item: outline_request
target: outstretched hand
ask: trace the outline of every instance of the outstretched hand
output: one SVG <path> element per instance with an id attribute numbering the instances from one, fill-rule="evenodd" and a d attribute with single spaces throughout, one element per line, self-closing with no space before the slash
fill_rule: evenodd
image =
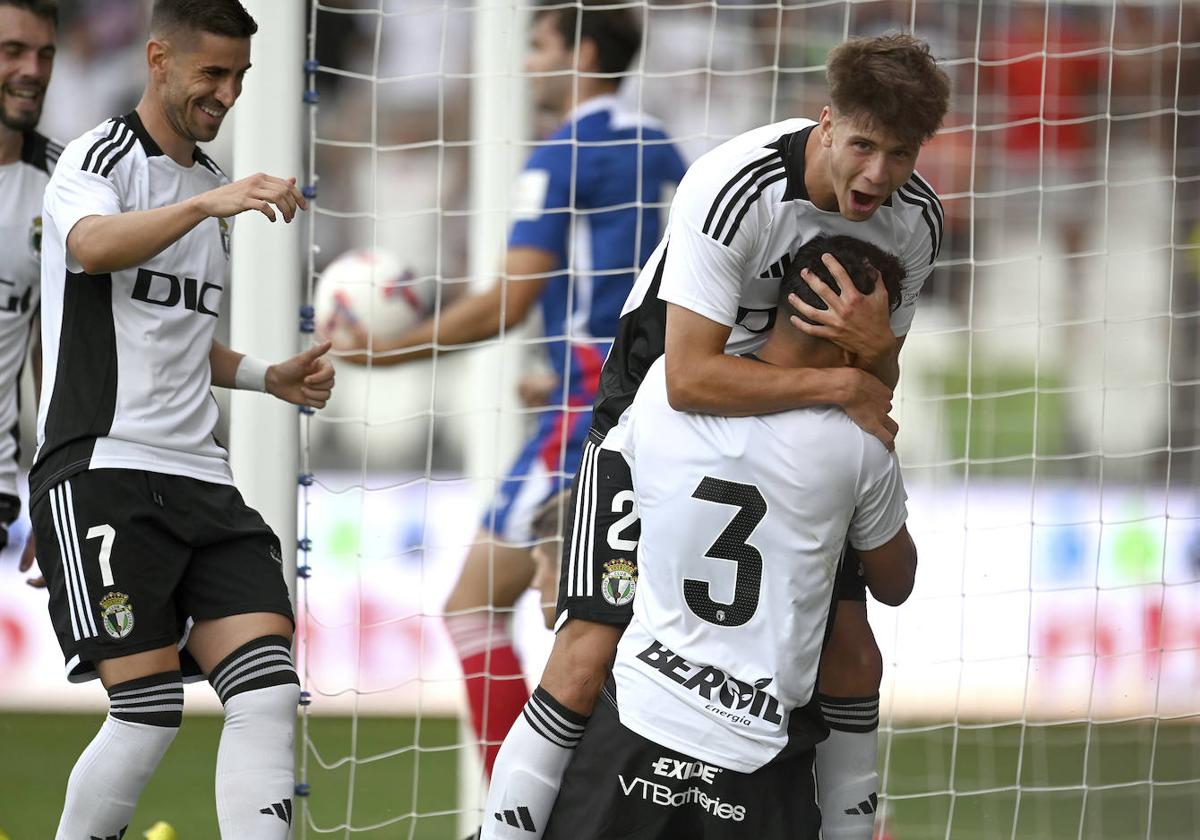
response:
<path id="1" fill-rule="evenodd" d="M 887 290 L 877 269 L 872 269 L 876 275 L 875 288 L 869 296 L 860 292 L 836 258 L 830 254 L 823 254 L 822 260 L 840 287 L 840 295 L 806 268 L 801 271 L 802 278 L 829 308 L 821 310 L 806 303 L 793 293 L 787 300 L 797 311 L 817 324 L 810 324 L 795 315 L 790 316 L 791 323 L 797 329 L 809 335 L 830 340 L 859 359 L 862 367 L 869 368 L 876 362 L 894 352 L 896 340 L 889 326 L 890 313 Z"/>
<path id="2" fill-rule="evenodd" d="M 333 365 L 325 355 L 331 349 L 331 342 L 325 341 L 312 347 L 289 359 L 271 366 L 267 370 L 266 380 L 267 392 L 276 397 L 289 403 L 317 408 L 325 407 L 334 387 L 335 375 Z"/>
<path id="3" fill-rule="evenodd" d="M 307 209 L 307 201 L 296 185 L 296 177 L 284 179 L 258 173 L 201 194 L 195 200 L 207 217 L 226 218 L 250 210 L 258 210 L 272 222 L 276 221 L 276 207 L 286 222 L 290 223 L 299 209 Z"/>
<path id="4" fill-rule="evenodd" d="M 33 566 L 36 560 L 36 542 L 32 529 L 27 538 L 18 567 L 19 571 L 23 573 L 28 572 Z M 26 579 L 26 583 L 33 588 L 45 588 L 47 584 L 44 575 L 37 575 L 37 576 Z"/>

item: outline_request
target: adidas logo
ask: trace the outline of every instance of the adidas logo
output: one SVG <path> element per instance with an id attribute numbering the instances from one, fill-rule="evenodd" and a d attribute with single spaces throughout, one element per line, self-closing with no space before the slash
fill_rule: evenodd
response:
<path id="1" fill-rule="evenodd" d="M 867 800 L 860 802 L 856 808 L 845 809 L 844 813 L 848 815 L 870 815 L 875 813 L 877 809 L 878 798 L 876 793 L 872 793 Z"/>
<path id="2" fill-rule="evenodd" d="M 519 806 L 516 811 L 510 810 L 505 810 L 494 814 L 496 821 L 507 822 L 510 826 L 519 827 L 526 831 L 536 832 L 536 828 L 530 812 L 526 806 Z"/>
<path id="3" fill-rule="evenodd" d="M 268 815 L 273 815 L 284 821 L 287 825 L 291 826 L 292 822 L 293 808 L 292 801 L 289 797 L 280 802 L 275 803 L 270 806 L 260 809 L 260 813 Z"/>
<path id="4" fill-rule="evenodd" d="M 129 826 L 122 828 L 118 834 L 105 837 L 90 836 L 89 840 L 122 840 L 126 833 Z"/>

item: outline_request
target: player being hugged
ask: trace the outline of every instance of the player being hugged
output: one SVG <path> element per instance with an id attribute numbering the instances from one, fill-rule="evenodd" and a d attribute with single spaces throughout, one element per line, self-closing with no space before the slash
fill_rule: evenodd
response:
<path id="1" fill-rule="evenodd" d="M 672 203 L 666 234 L 648 261 L 623 308 L 616 338 L 602 370 L 589 435 L 574 482 L 572 521 L 564 544 L 556 638 L 539 686 L 499 752 L 487 803 L 483 837 L 537 840 L 567 762 L 598 696 L 622 630 L 630 619 L 637 586 L 637 507 L 628 468 L 606 436 L 620 424 L 652 362 L 663 355 L 667 392 L 674 409 L 731 417 L 770 413 L 817 405 L 839 405 L 853 421 L 891 447 L 898 427 L 888 416 L 901 347 L 912 323 L 922 285 L 933 269 L 942 237 L 942 208 L 931 186 L 914 170 L 922 144 L 936 134 L 949 105 L 949 82 L 924 43 L 909 34 L 851 39 L 831 50 L 826 65 L 831 98 L 816 119 L 789 119 L 740 134 L 698 159 L 688 170 Z M 870 840 L 874 819 L 879 688 L 883 662 L 866 618 L 865 588 L 852 558 L 837 583 L 838 606 L 819 674 L 826 718 L 836 733 L 818 749 L 818 782 L 826 808 L 825 840 Z M 761 347 L 777 317 L 778 285 L 802 245 L 820 234 L 854 236 L 897 256 L 906 270 L 899 307 L 890 311 L 881 289 L 867 295 L 844 283 L 839 295 L 813 280 L 827 309 L 796 307 L 816 323 L 800 322 L 799 328 L 832 341 L 851 354 L 853 365 L 814 368 L 762 365 L 740 356 Z M 489 816 L 526 807 L 535 830 L 528 835 Z"/>
<path id="2" fill-rule="evenodd" d="M 569 765 L 544 838 L 745 838 L 817 840 L 821 827 L 813 775 L 814 748 L 827 734 L 816 693 L 818 665 L 843 548 L 847 542 L 857 550 L 872 595 L 891 606 L 904 602 L 913 587 L 917 553 L 906 529 L 905 493 L 896 456 L 837 407 L 822 406 L 758 416 L 723 417 L 676 411 L 669 405 L 664 358 L 653 362 L 622 427 L 609 438 L 629 464 L 641 512 L 640 574 L 632 621 L 620 640 L 613 670 L 615 692 L 604 691 Z M 779 295 L 781 312 L 797 313 L 787 298 L 794 294 L 818 310 L 825 305 L 799 274 L 805 267 L 831 288 L 877 294 L 895 310 L 905 270 L 894 257 L 858 239 L 821 236 L 804 245 L 786 275 Z M 781 316 L 750 363 L 785 368 L 829 369 L 853 363 L 846 351 L 830 341 L 809 335 Z M 822 253 L 832 254 L 846 271 L 824 266 Z"/>
<path id="3" fill-rule="evenodd" d="M 225 722 L 217 759 L 216 799 L 221 835 L 227 838 L 286 838 L 292 817 L 294 719 L 299 686 L 290 651 L 294 624 L 277 537 L 234 487 L 225 449 L 213 435 L 218 413 L 210 386 L 264 391 L 293 404 L 324 407 L 334 382 L 323 344 L 275 365 L 236 353 L 213 339 L 223 292 L 229 278 L 230 217 L 251 209 L 288 222 L 306 205 L 293 180 L 260 174 L 232 183 L 196 144 L 213 139 L 240 93 L 257 25 L 237 0 L 156 0 L 147 48 L 149 80 L 135 111 L 106 121 L 66 146 L 45 193 L 42 278 L 45 375 L 38 420 L 38 449 L 30 476 L 31 510 L 41 565 L 49 583 L 50 613 L 73 682 L 100 677 L 110 697 L 110 714 L 71 772 L 57 838 L 63 840 L 124 835 L 140 793 L 181 725 L 184 677 L 206 675 L 225 706 Z"/>

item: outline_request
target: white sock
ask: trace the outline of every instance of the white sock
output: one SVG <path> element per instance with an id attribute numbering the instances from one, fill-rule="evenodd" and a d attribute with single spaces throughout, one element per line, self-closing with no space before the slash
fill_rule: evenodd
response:
<path id="1" fill-rule="evenodd" d="M 507 840 L 512 837 L 524 840 L 540 840 L 557 796 L 563 774 L 582 736 L 588 719 L 562 706 L 540 685 L 535 691 L 507 735 L 497 756 L 483 816 L 480 840 Z"/>
<path id="2" fill-rule="evenodd" d="M 84 838 L 118 839 L 125 833 L 141 793 L 178 731 L 182 719 L 183 689 L 179 671 L 173 671 L 122 683 L 109 688 L 110 711 L 96 736 L 80 756 L 69 778 L 64 807 L 56 835 L 57 840 L 80 840 Z"/>
<path id="3" fill-rule="evenodd" d="M 299 687 L 286 638 L 271 636 L 251 642 L 224 659 L 209 676 L 225 707 L 225 718 L 216 763 L 216 802 L 221 836 L 227 840 L 287 840 L 292 820 L 295 781 L 294 733 Z"/>
<path id="4" fill-rule="evenodd" d="M 820 695 L 821 710 L 831 731 L 829 738 L 816 746 L 816 767 L 818 794 L 822 818 L 821 837 L 825 840 L 868 840 L 872 837 L 878 803 L 878 774 L 877 767 L 879 695 L 866 698 L 837 698 Z"/>

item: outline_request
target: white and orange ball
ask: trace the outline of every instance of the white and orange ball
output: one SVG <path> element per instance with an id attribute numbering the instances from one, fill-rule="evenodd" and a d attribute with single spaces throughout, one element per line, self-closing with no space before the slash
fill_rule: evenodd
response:
<path id="1" fill-rule="evenodd" d="M 418 279 L 394 253 L 382 248 L 352 249 L 338 256 L 321 273 L 313 296 L 317 332 L 341 346 L 352 346 L 360 336 L 368 335 L 376 342 L 385 342 L 397 338 L 424 318 L 431 308 L 433 297 L 433 280 Z"/>

